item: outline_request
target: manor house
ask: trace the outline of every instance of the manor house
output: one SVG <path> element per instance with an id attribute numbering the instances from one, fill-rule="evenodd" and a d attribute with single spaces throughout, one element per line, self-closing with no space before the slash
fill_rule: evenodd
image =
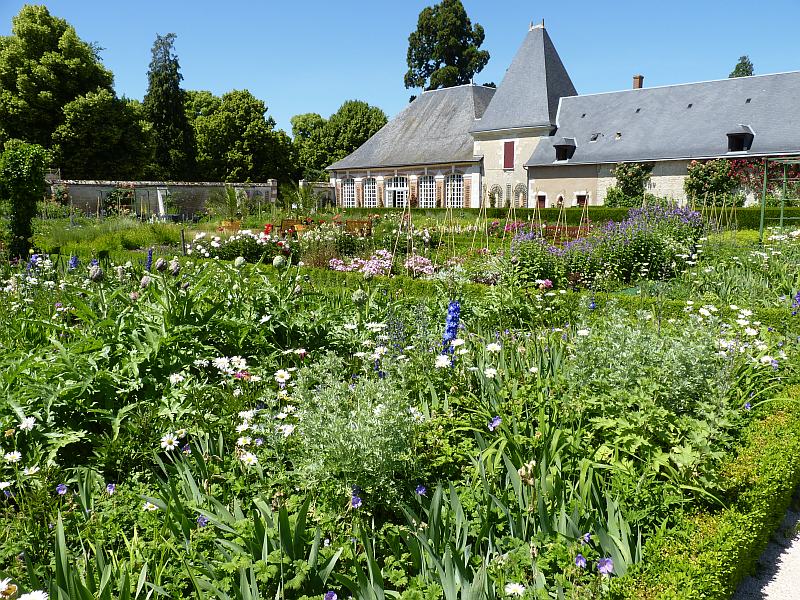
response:
<path id="1" fill-rule="evenodd" d="M 800 71 L 649 88 L 643 87 L 643 75 L 634 76 L 632 90 L 579 96 L 543 24 L 532 26 L 497 89 L 472 84 L 424 92 L 353 153 L 328 167 L 338 205 L 345 207 L 404 207 L 408 202 L 412 208 L 507 206 L 510 201 L 519 207 L 602 204 L 608 188 L 614 184 L 613 167 L 620 162 L 646 162 L 653 166 L 649 193 L 685 201 L 683 185 L 689 163 L 697 159 L 762 157 L 800 153 Z"/>

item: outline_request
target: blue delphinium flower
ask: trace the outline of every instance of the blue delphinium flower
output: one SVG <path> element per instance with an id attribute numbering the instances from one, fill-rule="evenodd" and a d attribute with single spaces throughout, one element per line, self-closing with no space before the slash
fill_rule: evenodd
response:
<path id="1" fill-rule="evenodd" d="M 488 428 L 490 431 L 494 431 L 495 429 L 499 428 L 502 422 L 502 418 L 498 416 L 494 416 L 488 424 Z"/>
<path id="2" fill-rule="evenodd" d="M 112 495 L 115 493 L 116 489 L 116 484 L 112 483 L 108 483 L 106 487 L 106 491 L 108 495 Z"/>
<path id="3" fill-rule="evenodd" d="M 748 411 L 751 410 L 752 406 L 750 402 L 746 402 L 744 405 L 744 409 Z"/>
<path id="4" fill-rule="evenodd" d="M 352 508 L 359 509 L 362 505 L 362 499 L 358 496 L 357 495 L 353 495 L 351 499 L 351 504 Z"/>
<path id="5" fill-rule="evenodd" d="M 204 528 L 209 522 L 208 518 L 202 515 L 199 515 L 196 520 L 198 527 Z"/>
<path id="6" fill-rule="evenodd" d="M 575 560 L 575 565 L 580 568 L 584 569 L 587 565 L 587 560 L 583 555 L 579 553 L 576 557 Z"/>
<path id="7" fill-rule="evenodd" d="M 587 532 L 582 537 L 582 543 L 585 544 L 589 544 L 591 541 L 591 533 Z"/>
<path id="8" fill-rule="evenodd" d="M 81 263 L 76 255 L 72 255 L 70 258 L 68 265 L 68 270 L 71 271 L 75 270 L 79 265 Z"/>
<path id="9" fill-rule="evenodd" d="M 447 313 L 443 338 L 443 347 L 445 352 L 452 351 L 451 342 L 458 337 L 458 333 L 460 317 L 460 301 L 454 300 L 449 303 Z"/>
<path id="10" fill-rule="evenodd" d="M 59 495 L 63 495 L 62 496 L 66 494 L 68 490 L 68 486 L 63 483 L 61 483 L 56 486 L 56 491 Z"/>
<path id="11" fill-rule="evenodd" d="M 145 264 L 145 271 L 150 272 L 152 268 L 153 262 L 153 249 L 152 247 L 148 249 L 148 251 L 147 256 Z"/>
<path id="12" fill-rule="evenodd" d="M 92 258 L 90 262 L 90 266 L 98 266 L 99 264 L 99 259 L 95 258 Z"/>
<path id="13" fill-rule="evenodd" d="M 425 486 L 420 484 L 416 486 L 415 491 L 416 494 L 422 496 L 426 495 L 427 491 L 426 487 Z"/>
<path id="14" fill-rule="evenodd" d="M 337 594 L 333 591 L 327 591 L 324 596 L 324 600 L 337 600 L 338 598 Z"/>

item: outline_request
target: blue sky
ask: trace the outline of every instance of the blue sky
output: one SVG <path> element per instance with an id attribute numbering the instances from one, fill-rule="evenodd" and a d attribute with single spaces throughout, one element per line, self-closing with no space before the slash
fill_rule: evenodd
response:
<path id="1" fill-rule="evenodd" d="M 218 94 L 229 90 L 246 88 L 265 101 L 278 126 L 289 131 L 291 115 L 313 111 L 327 117 L 347 99 L 360 99 L 382 108 L 390 117 L 404 108 L 412 91 L 403 87 L 408 34 L 415 29 L 418 12 L 434 0 L 243 1 L 173 0 L 52 0 L 45 3 L 53 14 L 68 19 L 83 39 L 101 44 L 103 62 L 113 71 L 118 94 L 141 99 L 146 91 L 150 48 L 156 33 L 174 32 L 186 89 L 206 89 Z M 492 54 L 488 66 L 474 78 L 477 83 L 500 82 L 531 21 L 545 20 L 546 26 L 579 93 L 592 93 L 629 88 L 633 73 L 644 73 L 646 86 L 725 78 L 741 54 L 749 54 L 758 73 L 800 70 L 800 36 L 796 35 L 800 14 L 799 0 L 770 0 L 762 3 L 736 0 L 672 0 L 668 2 L 616 1 L 539 2 L 516 0 L 463 0 L 470 18 L 484 26 L 486 37 L 483 47 Z M 21 0 L 0 0 L 0 34 L 10 34 L 11 19 L 25 3 Z"/>

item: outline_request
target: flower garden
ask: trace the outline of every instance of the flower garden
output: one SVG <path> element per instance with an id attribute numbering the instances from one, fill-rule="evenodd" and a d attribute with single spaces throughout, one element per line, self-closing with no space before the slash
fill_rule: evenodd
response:
<path id="1" fill-rule="evenodd" d="M 26 261 L 0 263 L 0 480 L 0 598 L 149 598 L 289 599 L 728 598 L 750 570 L 800 482 L 800 409 L 798 397 L 800 231 L 773 231 L 762 246 L 753 232 L 722 230 L 688 208 L 654 207 L 626 212 L 575 241 L 553 243 L 532 223 L 408 223 L 390 214 L 368 239 L 327 224 L 294 237 L 255 228 L 231 235 L 201 230 L 189 237 L 185 257 L 175 244 L 100 253 L 86 240 L 48 254 L 46 224 L 38 223 L 37 252 Z M 143 224 L 124 235 L 150 235 Z"/>

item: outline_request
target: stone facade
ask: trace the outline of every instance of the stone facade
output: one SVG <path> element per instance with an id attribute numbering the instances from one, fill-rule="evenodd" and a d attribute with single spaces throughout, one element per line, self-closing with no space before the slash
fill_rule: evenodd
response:
<path id="1" fill-rule="evenodd" d="M 220 191 L 227 185 L 244 190 L 248 196 L 266 204 L 273 203 L 277 200 L 278 185 L 277 180 L 269 180 L 264 183 L 236 183 L 228 184 L 217 182 L 184 182 L 64 180 L 58 179 L 50 182 L 51 193 L 56 189 L 65 189 L 75 210 L 87 214 L 97 214 L 99 206 L 109 193 L 117 189 L 133 190 L 132 210 L 137 214 L 147 216 L 171 213 L 190 218 L 203 210 L 206 200 L 214 193 Z"/>
<path id="2" fill-rule="evenodd" d="M 517 207 L 526 207 L 528 203 L 528 175 L 523 165 L 532 154 L 542 136 L 549 133 L 548 129 L 535 129 L 527 131 L 493 132 L 475 134 L 474 155 L 483 157 L 483 171 L 487 195 L 493 193 L 494 207 L 508 207 L 510 200 Z M 505 153 L 507 144 L 513 144 L 513 160 L 511 168 L 506 168 Z M 489 198 L 482 199 L 489 207 Z"/>

